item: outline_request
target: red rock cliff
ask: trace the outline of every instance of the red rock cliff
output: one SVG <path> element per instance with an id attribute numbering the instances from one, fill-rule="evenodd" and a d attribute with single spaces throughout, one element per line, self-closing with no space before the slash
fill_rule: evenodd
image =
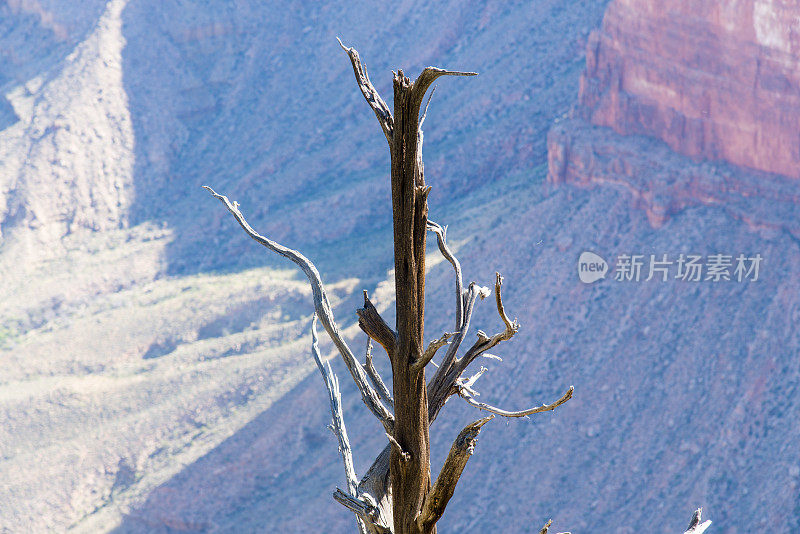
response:
<path id="1" fill-rule="evenodd" d="M 581 81 L 580 98 L 582 114 L 596 125 L 607 126 L 622 134 L 641 134 L 657 137 L 681 154 L 719 160 L 800 179 L 800 3 L 795 0 L 658 0 L 615 0 L 608 8 L 601 28 L 589 37 L 586 71 Z"/>

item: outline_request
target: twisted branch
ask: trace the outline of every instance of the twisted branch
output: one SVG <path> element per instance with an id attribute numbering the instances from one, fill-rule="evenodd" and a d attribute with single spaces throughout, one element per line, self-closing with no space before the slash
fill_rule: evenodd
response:
<path id="1" fill-rule="evenodd" d="M 357 83 L 363 95 L 375 114 L 380 124 L 387 141 L 391 146 L 393 135 L 393 117 L 387 105 L 370 81 L 366 68 L 361 61 L 358 52 L 352 47 L 346 47 L 337 36 L 337 40 L 342 48 L 349 56 Z"/>
<path id="2" fill-rule="evenodd" d="M 565 403 L 572 397 L 575 388 L 571 385 L 566 392 L 558 400 L 551 404 L 545 404 L 525 410 L 515 411 L 507 411 L 476 400 L 474 397 L 480 395 L 472 387 L 475 381 L 488 369 L 481 367 L 481 370 L 467 380 L 460 378 L 456 379 L 456 386 L 458 390 L 458 394 L 471 405 L 482 410 L 498 415 L 511 418 L 524 417 L 537 413 L 551 411 Z"/>
<path id="3" fill-rule="evenodd" d="M 420 359 L 416 361 L 412 364 L 412 368 L 417 369 L 423 368 L 430 362 L 431 362 L 439 348 L 443 347 L 449 343 L 449 339 L 455 335 L 454 333 L 445 333 L 438 339 L 431 341 Z"/>
<path id="4" fill-rule="evenodd" d="M 443 407 L 448 397 L 454 392 L 453 387 L 455 381 L 462 373 L 464 369 L 458 369 L 458 361 L 456 354 L 469 328 L 474 306 L 478 299 L 483 299 L 490 293 L 487 288 L 478 285 L 472 282 L 461 300 L 463 307 L 462 329 L 457 331 L 449 344 L 448 349 L 428 388 L 429 406 L 429 417 L 431 421 L 438 415 L 438 411 Z"/>
<path id="5" fill-rule="evenodd" d="M 505 313 L 501 292 L 502 278 L 497 272 L 495 288 L 497 309 L 506 328 L 504 331 L 490 338 L 483 331 L 478 331 L 478 340 L 467 352 L 462 358 L 456 358 L 456 353 L 465 333 L 469 326 L 474 305 L 478 297 L 483 298 L 488 295 L 488 289 L 471 284 L 469 289 L 464 293 L 463 306 L 462 330 L 456 334 L 441 365 L 428 388 L 429 406 L 429 420 L 433 420 L 451 395 L 458 392 L 456 382 L 472 361 L 502 341 L 509 339 L 517 332 L 519 327 L 516 321 L 511 322 Z"/>
<path id="6" fill-rule="evenodd" d="M 447 245 L 446 240 L 446 236 L 447 226 L 444 227 L 428 219 L 427 224 L 427 229 L 436 233 L 438 247 L 444 258 L 452 265 L 455 272 L 455 292 L 456 296 L 455 325 L 455 331 L 461 331 L 463 324 L 463 309 L 464 305 L 463 298 L 463 285 L 461 268 L 460 263 Z"/>
<path id="7" fill-rule="evenodd" d="M 505 330 L 492 336 L 491 338 L 481 331 L 478 332 L 478 339 L 472 347 L 456 362 L 455 367 L 459 376 L 475 359 L 501 342 L 511 339 L 519 330 L 519 325 L 516 320 L 511 321 L 506 314 L 502 300 L 501 288 L 503 279 L 499 273 L 496 273 L 495 293 L 497 310 L 499 315 L 505 326 Z"/>
<path id="8" fill-rule="evenodd" d="M 380 397 L 368 382 L 367 376 L 343 338 L 335 321 L 334 316 L 318 271 L 312 262 L 300 253 L 258 234 L 247 222 L 239 209 L 238 202 L 232 202 L 224 195 L 218 194 L 210 186 L 202 186 L 207 190 L 217 199 L 221 201 L 248 235 L 255 241 L 269 249 L 289 259 L 301 268 L 306 275 L 311 286 L 315 310 L 323 326 L 337 348 L 355 383 L 365 404 L 370 410 L 381 422 L 387 432 L 392 432 L 394 425 L 394 416 L 382 403 Z"/>
<path id="9" fill-rule="evenodd" d="M 372 352 L 372 340 L 368 335 L 367 340 L 366 355 L 365 360 L 366 362 L 363 367 L 366 373 L 382 399 L 393 409 L 393 400 L 392 396 L 383 380 L 377 370 L 374 366 Z"/>

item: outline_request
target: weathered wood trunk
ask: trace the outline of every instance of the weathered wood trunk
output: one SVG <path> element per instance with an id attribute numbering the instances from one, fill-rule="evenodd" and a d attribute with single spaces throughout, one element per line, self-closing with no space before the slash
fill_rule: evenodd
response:
<path id="1" fill-rule="evenodd" d="M 519 411 L 507 411 L 475 400 L 473 385 L 486 368 L 468 378 L 461 377 L 469 365 L 499 343 L 508 340 L 517 332 L 518 324 L 507 317 L 502 303 L 500 274 L 496 274 L 495 299 L 504 330 L 490 337 L 478 330 L 478 340 L 458 359 L 457 354 L 468 330 L 474 304 L 492 293 L 474 282 L 464 289 L 460 265 L 446 243 L 446 227 L 428 221 L 427 197 L 430 189 L 425 183 L 422 150 L 423 139 L 421 109 L 423 98 L 435 80 L 442 76 L 471 76 L 476 74 L 426 67 L 414 83 L 399 70 L 394 77 L 394 116 L 372 84 L 356 50 L 340 43 L 351 61 L 358 86 L 376 116 L 390 148 L 396 299 L 396 331 L 390 328 L 366 296 L 363 308 L 357 310 L 360 328 L 387 351 L 393 372 L 393 398 L 371 362 L 371 341 L 367 348 L 365 365 L 360 364 L 341 335 L 316 267 L 303 255 L 255 232 L 248 224 L 235 202 L 205 186 L 211 194 L 222 202 L 249 236 L 265 247 L 293 261 L 304 271 L 311 285 L 316 316 L 334 342 L 367 407 L 382 424 L 390 441 L 361 480 L 357 481 L 342 412 L 338 381 L 330 368 L 323 366 L 316 342 L 316 332 L 312 322 L 312 351 L 328 390 L 334 429 L 345 468 L 347 492 L 337 488 L 332 497 L 355 514 L 358 532 L 373 534 L 433 534 L 474 449 L 479 431 L 494 415 L 470 423 L 458 434 L 435 482 L 431 480 L 429 428 L 448 398 L 456 393 L 470 404 L 482 410 L 506 417 L 522 417 L 554 409 L 572 398 L 572 386 L 557 402 Z M 435 232 L 440 252 L 455 270 L 455 330 L 434 340 L 423 351 L 426 231 Z M 425 367 L 449 341 L 449 346 L 430 385 L 426 384 Z"/>
<path id="2" fill-rule="evenodd" d="M 491 291 L 473 282 L 464 290 L 460 264 L 446 243 L 446 227 L 428 221 L 427 195 L 430 189 L 425 183 L 422 155 L 424 111 L 420 118 L 422 100 L 433 82 L 441 76 L 470 76 L 476 74 L 427 67 L 413 83 L 399 69 L 394 78 L 394 116 L 372 84 L 356 50 L 339 42 L 350 58 L 358 86 L 377 118 L 390 148 L 396 297 L 396 330 L 391 329 L 365 294 L 364 308 L 357 310 L 360 328 L 387 351 L 393 372 L 393 397 L 372 363 L 371 340 L 367 347 L 365 365 L 358 361 L 339 331 L 319 273 L 313 263 L 300 253 L 258 234 L 246 221 L 237 204 L 204 185 L 213 196 L 222 202 L 249 236 L 263 246 L 293 261 L 304 271 L 310 283 L 317 317 L 339 352 L 366 405 L 383 426 L 390 444 L 384 448 L 361 481 L 357 480 L 349 440 L 344 423 L 338 380 L 329 365 L 325 366 L 319 353 L 314 319 L 311 324 L 312 352 L 328 391 L 334 430 L 345 470 L 347 492 L 337 488 L 332 497 L 355 514 L 357 530 L 362 534 L 435 534 L 437 525 L 475 448 L 480 429 L 496 415 L 513 418 L 551 411 L 567 402 L 573 396 L 572 386 L 555 402 L 517 411 L 505 410 L 476 400 L 474 385 L 486 368 L 467 378 L 462 376 L 471 363 L 501 342 L 511 339 L 520 327 L 506 315 L 501 294 L 502 277 L 496 272 L 495 302 L 504 330 L 490 336 L 479 330 L 474 343 L 458 358 L 459 347 L 466 336 L 475 302 L 490 295 Z M 426 231 L 435 232 L 440 252 L 453 267 L 455 276 L 455 330 L 433 341 L 423 351 Z M 429 427 L 450 396 L 455 394 L 489 415 L 467 425 L 457 436 L 434 483 L 431 479 Z M 450 344 L 430 384 L 426 385 L 425 366 L 432 361 L 438 349 L 446 345 Z M 685 534 L 702 534 L 712 522 L 701 522 L 701 509 L 697 510 Z M 548 534 L 552 519 L 539 532 Z"/>
<path id="3" fill-rule="evenodd" d="M 426 228 L 427 220 L 427 190 L 417 144 L 418 140 L 419 104 L 413 102 L 412 82 L 399 71 L 394 78 L 394 134 L 391 145 L 391 187 L 392 195 L 396 294 L 397 344 L 392 358 L 393 392 L 395 407 L 395 424 L 394 437 L 402 451 L 393 446 L 390 463 L 393 502 L 394 530 L 396 534 L 417 533 L 416 519 L 431 485 L 427 391 L 424 367 L 416 368 L 412 364 L 421 358 L 423 351 Z M 427 532 L 436 532 L 433 525 Z"/>

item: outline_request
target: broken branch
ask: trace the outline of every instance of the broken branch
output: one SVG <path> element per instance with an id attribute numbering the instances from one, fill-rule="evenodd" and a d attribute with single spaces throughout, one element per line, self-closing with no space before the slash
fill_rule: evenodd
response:
<path id="1" fill-rule="evenodd" d="M 425 532 L 441 518 L 450 499 L 454 493 L 458 481 L 470 457 L 473 453 L 481 427 L 495 416 L 489 416 L 469 424 L 461 431 L 452 445 L 446 460 L 433 486 L 427 496 L 417 520 L 420 531 Z"/>
<path id="2" fill-rule="evenodd" d="M 390 358 L 394 352 L 397 341 L 397 335 L 391 327 L 387 324 L 373 304 L 370 301 L 366 290 L 364 290 L 364 304 L 363 308 L 358 308 L 357 313 L 359 319 L 358 323 L 360 328 L 371 338 L 378 342 L 386 351 Z"/>
<path id="3" fill-rule="evenodd" d="M 390 442 L 397 450 L 400 455 L 402 460 L 408 462 L 411 458 L 410 454 L 402 449 L 402 447 L 392 435 L 387 432 L 386 436 Z"/>
<path id="4" fill-rule="evenodd" d="M 450 338 L 456 334 L 453 333 L 444 333 L 439 339 L 431 341 L 420 359 L 413 363 L 412 366 L 415 369 L 420 369 L 425 367 L 434 357 L 438 349 L 448 344 Z"/>
<path id="5" fill-rule="evenodd" d="M 701 523 L 702 517 L 702 507 L 697 509 L 694 513 L 691 521 L 684 534 L 700 534 L 704 533 L 706 529 L 710 526 L 712 522 L 711 520 L 707 520 Z"/>
<path id="6" fill-rule="evenodd" d="M 411 97 L 413 109 L 419 109 L 425 94 L 434 81 L 440 77 L 445 75 L 454 76 L 474 76 L 478 74 L 474 72 L 451 71 L 435 67 L 430 66 L 425 68 L 415 81 L 411 90 Z"/>
<path id="7" fill-rule="evenodd" d="M 393 117 L 387 105 L 370 81 L 366 68 L 361 61 L 358 52 L 352 47 L 346 47 L 337 36 L 337 40 L 342 48 L 349 56 L 357 83 L 363 95 L 375 114 L 380 124 L 387 141 L 391 146 L 393 135 Z"/>
<path id="8" fill-rule="evenodd" d="M 364 520 L 369 521 L 371 525 L 374 524 L 378 516 L 376 507 L 371 503 L 363 499 L 356 498 L 351 494 L 340 489 L 341 488 L 337 488 L 333 493 L 333 498 L 338 502 L 355 513 L 360 518 Z"/>

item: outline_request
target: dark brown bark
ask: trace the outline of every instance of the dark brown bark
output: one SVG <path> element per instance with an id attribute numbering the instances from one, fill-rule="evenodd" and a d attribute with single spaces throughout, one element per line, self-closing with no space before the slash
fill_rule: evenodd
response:
<path id="1" fill-rule="evenodd" d="M 413 83 L 399 71 L 394 78 L 394 124 L 391 148 L 391 182 L 393 213 L 397 333 L 397 345 L 391 358 L 395 412 L 395 425 L 394 438 L 407 457 L 396 447 L 392 448 L 390 460 L 390 475 L 393 493 L 394 533 L 401 534 L 421 532 L 416 528 L 416 518 L 430 487 L 430 469 L 427 394 L 424 368 L 415 368 L 412 364 L 423 356 L 425 257 L 427 209 L 427 196 L 422 169 L 417 158 L 417 137 L 419 105 L 415 105 Z M 435 532 L 434 526 L 427 532 Z"/>
<path id="2" fill-rule="evenodd" d="M 397 334 L 390 328 L 369 299 L 366 291 L 364 291 L 364 306 L 356 311 L 359 318 L 359 327 L 372 339 L 378 342 L 386 351 L 390 358 L 397 344 Z"/>
<path id="3" fill-rule="evenodd" d="M 417 525 L 421 532 L 429 532 L 434 528 L 437 521 L 441 518 L 450 499 L 453 495 L 459 479 L 470 457 L 473 453 L 481 427 L 495 416 L 492 415 L 469 424 L 461 431 L 455 440 L 433 487 L 426 497 L 425 503 L 417 520 Z"/>

